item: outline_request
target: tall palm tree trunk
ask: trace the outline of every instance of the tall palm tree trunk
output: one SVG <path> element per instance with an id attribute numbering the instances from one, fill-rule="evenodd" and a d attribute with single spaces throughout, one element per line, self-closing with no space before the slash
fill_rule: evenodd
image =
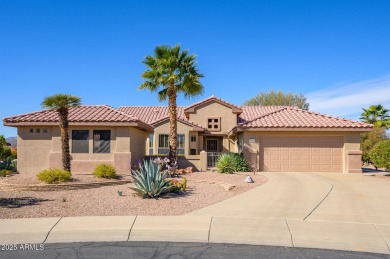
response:
<path id="1" fill-rule="evenodd" d="M 58 111 L 60 119 L 61 140 L 62 146 L 62 163 L 63 169 L 70 172 L 71 171 L 70 154 L 69 142 L 68 127 L 68 109 L 66 108 L 59 108 Z"/>
<path id="2" fill-rule="evenodd" d="M 169 99 L 168 103 L 169 107 L 170 132 L 170 146 L 169 159 L 172 166 L 177 160 L 177 106 L 176 101 L 177 93 L 173 83 L 171 83 L 167 90 L 167 94 Z"/>

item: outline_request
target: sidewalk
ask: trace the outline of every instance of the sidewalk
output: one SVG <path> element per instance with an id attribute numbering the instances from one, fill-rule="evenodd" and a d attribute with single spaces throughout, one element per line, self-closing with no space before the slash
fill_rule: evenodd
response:
<path id="1" fill-rule="evenodd" d="M 0 220 L 0 244 L 19 244 L 32 243 L 36 244 L 47 243 L 102 241 L 160 241 L 183 242 L 228 243 L 264 245 L 270 245 L 294 247 L 319 248 L 390 254 L 388 243 L 390 239 L 390 225 L 317 221 L 309 221 L 286 219 L 274 219 L 233 217 L 191 216 L 122 216 L 108 217 L 80 217 L 48 218 L 14 219 L 6 219 Z"/>

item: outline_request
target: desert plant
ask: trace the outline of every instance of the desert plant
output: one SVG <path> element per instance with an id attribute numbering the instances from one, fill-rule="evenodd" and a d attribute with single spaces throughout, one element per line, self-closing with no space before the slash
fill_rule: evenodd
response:
<path id="1" fill-rule="evenodd" d="M 63 170 L 59 169 L 47 169 L 49 170 L 44 170 L 37 174 L 37 177 L 39 180 L 49 184 L 58 183 L 69 181 L 71 180 L 71 173 L 68 171 Z"/>
<path id="2" fill-rule="evenodd" d="M 383 168 L 388 171 L 390 171 L 390 140 L 385 140 L 380 142 L 373 147 L 369 153 L 369 155 L 370 159 L 375 166 L 379 168 Z"/>
<path id="3" fill-rule="evenodd" d="M 103 164 L 100 164 L 95 168 L 93 173 L 96 177 L 101 178 L 111 179 L 115 179 L 118 177 L 116 173 L 115 168 L 113 165 L 107 164 L 101 163 Z"/>
<path id="4" fill-rule="evenodd" d="M 168 175 L 166 170 L 161 172 L 160 173 L 161 165 L 157 163 L 153 163 L 152 161 L 144 161 L 144 164 L 140 166 L 138 170 L 132 170 L 131 176 L 133 181 L 134 185 L 131 189 L 135 191 L 144 198 L 154 198 L 159 196 L 170 192 L 171 188 L 170 186 L 171 180 L 166 180 Z"/>
<path id="5" fill-rule="evenodd" d="M 187 187 L 187 180 L 185 176 L 182 181 L 176 180 L 178 179 L 173 179 L 170 184 L 171 186 L 171 192 L 179 193 L 185 191 Z"/>
<path id="6" fill-rule="evenodd" d="M 230 174 L 234 172 L 235 170 L 235 160 L 232 154 L 228 153 L 223 153 L 218 159 L 217 164 L 216 162 L 217 171 L 220 173 L 226 173 Z"/>
<path id="7" fill-rule="evenodd" d="M 245 172 L 249 171 L 249 166 L 247 160 L 241 155 L 234 153 L 223 153 L 218 159 L 216 166 L 219 173 L 230 173 L 230 174 L 234 172 Z"/>
<path id="8" fill-rule="evenodd" d="M 1 170 L 0 171 L 0 177 L 5 177 L 10 174 L 10 171 L 5 169 Z"/>
<path id="9" fill-rule="evenodd" d="M 12 172 L 16 172 L 17 168 L 17 164 L 16 160 L 10 159 L 12 158 L 8 158 L 3 161 L 0 161 L 0 170 L 8 170 Z"/>
<path id="10" fill-rule="evenodd" d="M 233 153 L 235 167 L 235 171 L 238 172 L 248 172 L 249 170 L 249 166 L 247 161 L 244 156 L 243 156 L 239 154 Z"/>

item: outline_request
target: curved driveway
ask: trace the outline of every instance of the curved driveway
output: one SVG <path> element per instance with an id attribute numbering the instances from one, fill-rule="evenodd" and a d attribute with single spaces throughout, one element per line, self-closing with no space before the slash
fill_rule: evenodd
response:
<path id="1" fill-rule="evenodd" d="M 390 224 L 390 178 L 366 176 L 362 174 L 307 173 L 263 173 L 270 179 L 267 183 L 252 190 L 211 206 L 191 213 L 191 215 L 200 215 L 223 216 L 292 219 L 314 221 L 334 221 L 381 224 Z"/>

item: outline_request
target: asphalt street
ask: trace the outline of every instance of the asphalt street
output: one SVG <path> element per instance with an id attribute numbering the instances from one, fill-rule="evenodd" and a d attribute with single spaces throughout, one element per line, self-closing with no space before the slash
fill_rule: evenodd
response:
<path id="1" fill-rule="evenodd" d="M 344 251 L 320 249 L 284 247 L 274 246 L 263 246 L 227 244 L 186 243 L 160 242 L 88 242 L 86 243 L 75 243 L 45 244 L 43 248 L 38 245 L 29 248 L 36 250 L 21 250 L 20 247 L 13 251 L 0 251 L 0 258 L 14 259 L 21 259 L 26 258 L 30 259 L 75 258 L 134 258 L 138 259 L 165 258 L 222 258 L 226 259 L 247 258 L 292 258 L 296 259 L 305 258 L 355 258 L 359 259 L 384 258 L 390 258 L 390 255 Z"/>

